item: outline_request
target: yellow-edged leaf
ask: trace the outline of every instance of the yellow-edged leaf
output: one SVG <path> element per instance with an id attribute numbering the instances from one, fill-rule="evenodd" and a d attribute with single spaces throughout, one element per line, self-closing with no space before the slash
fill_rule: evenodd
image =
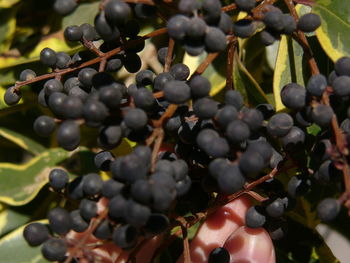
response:
<path id="1" fill-rule="evenodd" d="M 32 200 L 40 190 L 48 181 L 48 176 L 51 169 L 55 167 L 64 160 L 69 157 L 69 152 L 62 149 L 50 149 L 33 158 L 25 164 L 19 165 L 8 163 L 0 163 L 0 181 L 5 183 L 0 183 L 0 201 L 10 205 L 17 206 L 25 204 Z"/>
<path id="2" fill-rule="evenodd" d="M 350 33 L 350 2 L 346 0 L 317 0 L 313 8 L 312 12 L 318 14 L 321 18 L 322 22 L 320 27 L 316 30 L 316 34 L 320 44 L 329 57 L 334 61 L 338 59 L 343 56 L 350 56 Z"/>
<path id="3" fill-rule="evenodd" d="M 12 232 L 3 237 L 0 241 L 0 248 L 1 262 L 12 263 L 47 263 L 48 261 L 43 258 L 41 254 L 40 247 L 30 247 L 26 242 L 23 237 L 23 232 L 25 225 L 18 228 Z M 37 221 L 41 223 L 47 224 L 47 220 Z"/>
<path id="4" fill-rule="evenodd" d="M 27 137 L 22 134 L 8 129 L 4 127 L 0 127 L 0 136 L 1 136 L 11 141 L 27 151 L 32 153 L 35 155 L 42 153 L 46 149 L 42 145 Z"/>

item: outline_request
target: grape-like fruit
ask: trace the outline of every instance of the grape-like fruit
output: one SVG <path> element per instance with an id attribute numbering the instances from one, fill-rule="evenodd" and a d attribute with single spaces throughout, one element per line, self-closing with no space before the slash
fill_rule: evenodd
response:
<path id="1" fill-rule="evenodd" d="M 185 83 L 181 81 L 177 80 L 171 80 L 165 84 L 163 91 L 164 91 L 164 95 L 165 99 L 171 103 L 177 104 L 181 104 L 184 103 L 191 98 L 191 91 L 189 86 Z"/>
<path id="2" fill-rule="evenodd" d="M 250 130 L 248 125 L 244 122 L 240 120 L 235 120 L 231 122 L 230 122 L 227 127 L 226 130 L 226 135 L 229 141 L 236 144 L 244 141 L 248 139 L 250 135 Z"/>
<path id="3" fill-rule="evenodd" d="M 278 113 L 273 116 L 272 116 L 267 125 L 267 131 L 271 136 L 282 137 L 288 134 L 288 133 L 293 126 L 294 123 L 292 118 L 289 114 L 285 113 Z"/>
<path id="4" fill-rule="evenodd" d="M 44 224 L 38 223 L 31 223 L 24 228 L 23 232 L 23 236 L 30 246 L 39 246 L 49 238 L 49 232 L 47 228 Z"/>
<path id="5" fill-rule="evenodd" d="M 283 33 L 290 35 L 291 34 L 297 29 L 297 25 L 294 18 L 289 14 L 283 14 Z"/>
<path id="6" fill-rule="evenodd" d="M 287 189 L 290 196 L 294 198 L 305 194 L 309 191 L 311 183 L 310 180 L 301 176 L 294 176 L 289 180 L 288 184 Z"/>
<path id="7" fill-rule="evenodd" d="M 220 52 L 226 49 L 226 37 L 224 33 L 219 29 L 215 27 L 209 27 L 205 36 L 204 42 L 205 44 L 206 50 L 209 52 Z"/>
<path id="8" fill-rule="evenodd" d="M 64 36 L 67 40 L 72 42 L 81 40 L 83 36 L 83 32 L 81 27 L 75 25 L 67 27 L 64 31 Z"/>
<path id="9" fill-rule="evenodd" d="M 325 76 L 321 74 L 316 74 L 318 75 L 313 75 L 309 80 L 306 87 L 307 90 L 311 95 L 320 97 L 323 93 L 327 86 L 327 80 Z"/>
<path id="10" fill-rule="evenodd" d="M 180 0 L 178 6 L 180 12 L 186 14 L 190 14 L 194 11 L 200 8 L 200 3 L 196 0 Z"/>
<path id="11" fill-rule="evenodd" d="M 63 52 L 58 52 L 56 55 L 57 60 L 56 61 L 56 66 L 58 69 L 62 69 L 66 68 L 70 65 L 71 61 L 71 59 L 69 55 L 67 53 Z"/>
<path id="12" fill-rule="evenodd" d="M 163 90 L 166 83 L 174 79 L 173 74 L 172 76 L 169 72 L 165 72 L 157 75 L 154 80 L 153 87 L 154 91 L 159 91 Z"/>
<path id="13" fill-rule="evenodd" d="M 186 35 L 187 29 L 187 28 L 189 25 L 189 18 L 183 15 L 178 15 L 180 14 L 173 16 L 169 19 L 169 20 L 167 24 L 168 33 L 170 37 L 175 39 L 176 40 L 180 41 L 184 39 Z"/>
<path id="14" fill-rule="evenodd" d="M 124 121 L 128 128 L 135 130 L 139 130 L 145 127 L 148 121 L 147 115 L 146 114 L 143 110 L 136 108 L 135 109 L 131 109 L 127 111 L 124 117 Z"/>
<path id="15" fill-rule="evenodd" d="M 5 103 L 8 105 L 14 105 L 18 103 L 22 96 L 21 92 L 19 90 L 17 91 L 13 85 L 12 87 L 8 88 L 5 93 L 4 98 Z"/>
<path id="16" fill-rule="evenodd" d="M 123 225 L 125 226 L 121 226 L 115 229 L 112 236 L 113 241 L 120 247 L 123 248 L 129 248 L 135 245 L 137 240 L 137 233 L 138 235 L 137 229 L 129 225 Z"/>
<path id="17" fill-rule="evenodd" d="M 121 183 L 114 180 L 114 179 L 110 179 L 108 180 L 103 182 L 102 191 L 102 196 L 106 197 L 109 199 L 113 198 L 114 196 L 119 195 L 124 187 L 124 184 Z"/>
<path id="18" fill-rule="evenodd" d="M 322 127 L 328 127 L 330 124 L 332 120 L 334 113 L 331 107 L 327 105 L 319 104 L 312 109 L 312 118 L 315 123 Z"/>
<path id="19" fill-rule="evenodd" d="M 350 76 L 338 76 L 340 77 L 336 77 L 333 82 L 332 85 L 334 92 L 336 95 L 341 97 L 350 95 Z"/>
<path id="20" fill-rule="evenodd" d="M 125 210 L 124 209 L 125 217 L 126 221 L 132 226 L 136 227 L 140 227 L 144 226 L 147 222 L 151 214 L 151 212 L 150 208 L 144 205 L 142 205 L 132 200 L 128 200 Z"/>
<path id="21" fill-rule="evenodd" d="M 194 113 L 198 116 L 197 117 L 204 119 L 209 119 L 213 117 L 216 113 L 218 109 L 218 103 L 214 100 L 210 98 L 204 97 L 206 98 L 201 98 L 195 101 L 194 105 L 193 106 Z"/>
<path id="22" fill-rule="evenodd" d="M 266 216 L 264 214 L 263 210 L 261 206 L 251 206 L 247 211 L 245 217 L 245 225 L 251 228 L 257 228 L 261 227 L 265 224 L 266 220 Z"/>
<path id="23" fill-rule="evenodd" d="M 256 1 L 254 0 L 235 0 L 235 2 L 237 6 L 240 10 L 248 12 L 255 7 Z"/>
<path id="24" fill-rule="evenodd" d="M 244 152 L 239 160 L 239 167 L 241 170 L 245 175 L 253 176 L 253 177 L 258 173 L 265 167 L 266 163 L 263 158 L 258 152 L 250 150 L 248 150 Z"/>
<path id="25" fill-rule="evenodd" d="M 178 63 L 171 66 L 169 73 L 173 75 L 176 80 L 181 80 L 179 81 L 185 80 L 187 79 L 190 73 L 190 69 L 185 64 L 181 63 Z"/>
<path id="26" fill-rule="evenodd" d="M 208 25 L 209 24 L 215 24 L 219 21 L 221 13 L 221 8 L 222 6 L 220 1 L 216 0 L 206 0 L 202 1 L 202 10 L 204 14 L 204 18 Z"/>
<path id="27" fill-rule="evenodd" d="M 217 247 L 210 252 L 208 260 L 208 263 L 229 263 L 230 261 L 230 255 L 226 248 L 221 247 Z M 255 4 L 255 0 L 253 0 L 254 2 Z M 236 4 L 237 2 L 237 0 L 236 0 Z"/>
<path id="28" fill-rule="evenodd" d="M 48 116 L 47 116 L 44 115 L 40 116 L 34 121 L 33 128 L 36 133 L 41 136 L 46 137 L 50 136 L 53 132 L 55 130 L 56 126 L 55 122 L 53 118 Z"/>
<path id="29" fill-rule="evenodd" d="M 191 17 L 190 20 L 186 29 L 186 34 L 189 39 L 194 40 L 201 40 L 204 36 L 205 35 L 207 26 L 203 19 L 202 19 L 198 17 Z"/>
<path id="30" fill-rule="evenodd" d="M 79 232 L 77 233 L 83 232 L 88 228 L 89 224 L 81 217 L 80 212 L 78 209 L 71 212 L 70 213 L 71 227 L 74 231 Z"/>
<path id="31" fill-rule="evenodd" d="M 45 241 L 41 249 L 41 251 L 43 255 L 47 260 L 52 261 L 62 261 L 65 259 L 65 255 L 67 251 L 67 245 L 64 240 L 57 238 L 52 238 L 46 241 Z"/>
<path id="32" fill-rule="evenodd" d="M 145 230 L 153 235 L 159 234 L 163 232 L 167 228 L 169 224 L 169 220 L 167 216 L 163 214 L 157 213 L 152 213 L 149 218 L 145 226 Z"/>
<path id="33" fill-rule="evenodd" d="M 281 94 L 281 98 L 284 105 L 289 108 L 292 109 L 298 110 L 304 107 L 306 103 L 306 92 L 305 88 L 295 83 L 291 83 L 286 85 L 282 88 Z"/>
<path id="34" fill-rule="evenodd" d="M 73 121 L 69 120 L 65 120 L 60 126 L 57 132 L 56 138 L 59 145 L 66 150 L 70 151 L 73 150 L 79 145 L 80 141 L 80 130 L 78 124 Z"/>
<path id="35" fill-rule="evenodd" d="M 242 108 L 243 104 L 243 98 L 241 94 L 238 91 L 234 90 L 230 90 L 225 93 L 225 99 L 224 97 L 225 103 L 233 106 L 238 110 L 240 110 Z"/>
<path id="36" fill-rule="evenodd" d="M 61 15 L 65 16 L 71 13 L 75 10 L 78 5 L 76 1 L 74 0 L 55 0 L 54 3 L 53 8 L 55 12 Z"/>
<path id="37" fill-rule="evenodd" d="M 224 107 L 218 110 L 215 116 L 216 121 L 218 122 L 221 127 L 226 128 L 230 122 L 236 120 L 238 117 L 238 113 L 235 107 L 231 105 L 225 105 Z"/>
<path id="38" fill-rule="evenodd" d="M 309 13 L 300 17 L 297 25 L 300 30 L 304 32 L 312 32 L 316 30 L 321 24 L 321 20 L 319 16 L 317 14 Z"/>
<path id="39" fill-rule="evenodd" d="M 286 207 L 285 206 L 285 202 L 280 198 L 276 198 L 276 199 L 267 205 L 265 209 L 266 209 L 266 213 L 270 216 L 275 218 L 280 217 L 282 216 L 284 212 Z"/>
<path id="40" fill-rule="evenodd" d="M 105 15 L 107 19 L 115 24 L 119 25 L 120 24 L 124 24 L 129 17 L 131 13 L 131 10 L 128 4 L 118 0 L 111 0 L 106 3 L 104 10 L 105 10 Z"/>
<path id="41" fill-rule="evenodd" d="M 103 10 L 102 12 L 95 17 L 95 21 L 94 22 L 95 28 L 100 37 L 106 41 L 114 41 L 120 37 L 120 32 L 118 28 L 116 26 L 109 24 L 106 18 L 105 13 Z"/>
<path id="42" fill-rule="evenodd" d="M 267 27 L 268 27 L 276 31 L 282 31 L 283 29 L 283 14 L 279 9 L 275 8 L 275 9 L 269 11 L 264 14 L 263 21 Z"/>
<path id="43" fill-rule="evenodd" d="M 44 48 L 40 53 L 40 60 L 43 64 L 47 66 L 52 67 L 56 65 L 57 58 L 56 56 L 56 52 L 49 48 Z"/>
<path id="44" fill-rule="evenodd" d="M 30 69 L 26 69 L 24 70 L 20 73 L 19 80 L 22 81 L 27 81 L 32 79 L 36 77 L 36 73 L 32 70 Z"/>
<path id="45" fill-rule="evenodd" d="M 193 98 L 200 98 L 208 96 L 211 89 L 211 84 L 208 80 L 208 79 L 200 75 L 197 75 L 190 79 L 189 84 L 189 85 L 191 89 L 191 94 Z"/>
<path id="46" fill-rule="evenodd" d="M 335 219 L 337 216 L 340 210 L 340 204 L 338 200 L 333 198 L 328 198 L 324 199 L 318 204 L 317 209 L 317 213 L 319 218 L 324 222 L 329 222 Z"/>
<path id="47" fill-rule="evenodd" d="M 86 199 L 84 199 L 80 202 L 79 209 L 81 217 L 87 221 L 90 221 L 93 217 L 97 216 L 97 203 L 94 201 Z"/>
<path id="48" fill-rule="evenodd" d="M 335 71 L 333 75 L 338 76 L 350 76 L 350 57 L 342 57 L 336 61 L 335 66 L 334 64 Z"/>
<path id="49" fill-rule="evenodd" d="M 134 73 L 140 70 L 141 66 L 142 66 L 142 62 L 140 58 L 136 53 L 131 53 L 129 52 L 125 54 L 125 56 L 122 61 L 123 61 L 124 66 L 126 70 L 130 73 Z"/>
<path id="50" fill-rule="evenodd" d="M 96 173 L 91 173 L 84 176 L 83 185 L 83 190 L 85 195 L 88 196 L 93 196 L 101 193 L 102 189 L 103 183 L 102 179 L 100 175 Z"/>
<path id="51" fill-rule="evenodd" d="M 223 193 L 228 194 L 232 194 L 242 189 L 246 181 L 240 170 L 238 166 L 234 164 L 229 164 L 231 165 L 226 165 L 218 175 L 217 180 L 219 188 Z"/>
<path id="52" fill-rule="evenodd" d="M 61 169 L 57 168 L 52 170 L 51 171 L 49 175 L 49 185 L 54 189 L 57 191 L 59 191 L 63 189 L 67 184 L 69 180 L 69 178 L 67 172 Z"/>
<path id="53" fill-rule="evenodd" d="M 64 234 L 68 233 L 71 228 L 71 224 L 70 217 L 68 211 L 60 207 L 57 207 L 49 211 L 48 216 L 49 223 L 51 230 L 58 234 Z"/>
<path id="54" fill-rule="evenodd" d="M 253 22 L 247 19 L 240 19 L 242 20 L 238 20 L 233 26 L 233 31 L 236 36 L 242 38 L 247 38 L 253 34 L 255 30 L 255 27 Z"/>
<path id="55" fill-rule="evenodd" d="M 293 126 L 287 134 L 283 137 L 281 139 L 283 146 L 288 150 L 293 150 L 298 148 L 299 145 L 299 147 L 304 143 L 305 139 L 305 135 L 304 131 L 299 128 L 295 126 Z"/>

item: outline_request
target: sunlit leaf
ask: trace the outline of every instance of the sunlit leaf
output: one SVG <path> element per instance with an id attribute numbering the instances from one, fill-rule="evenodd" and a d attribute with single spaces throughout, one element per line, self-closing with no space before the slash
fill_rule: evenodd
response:
<path id="1" fill-rule="evenodd" d="M 319 41 L 324 50 L 330 58 L 334 61 L 338 59 L 343 56 L 350 56 L 350 45 L 349 47 L 350 39 L 350 10 L 348 1 L 340 0 L 317 0 L 313 8 L 313 12 L 317 14 L 321 17 L 322 23 L 319 29 L 316 30 L 316 34 Z"/>
<path id="2" fill-rule="evenodd" d="M 11 141 L 19 146 L 24 149 L 36 155 L 41 153 L 45 151 L 45 147 L 24 135 L 20 133 L 13 131 L 3 127 L 0 127 L 0 136 L 1 136 Z"/>

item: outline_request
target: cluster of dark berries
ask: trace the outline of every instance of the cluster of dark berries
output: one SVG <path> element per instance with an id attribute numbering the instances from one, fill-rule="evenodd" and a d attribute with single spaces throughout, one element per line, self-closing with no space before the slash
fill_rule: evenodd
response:
<path id="1" fill-rule="evenodd" d="M 135 247 L 142 238 L 148 238 L 164 232 L 174 225 L 177 216 L 204 211 L 213 203 L 213 196 L 226 197 L 244 189 L 249 183 L 260 179 L 290 160 L 298 164 L 298 173 L 294 172 L 285 184 L 274 178 L 263 182 L 256 188 L 269 198 L 248 210 L 245 221 L 247 226 L 253 228 L 266 227 L 273 239 L 281 239 L 288 234 L 284 213 L 293 208 L 298 197 L 307 195 L 315 182 L 327 186 L 337 182 L 340 173 L 332 155 L 331 124 L 335 114 L 342 122 L 341 126 L 350 144 L 350 58 L 342 58 L 335 63 L 335 71 L 327 78 L 321 74 L 310 77 L 306 88 L 296 83 L 290 83 L 281 90 L 281 100 L 289 111 L 277 112 L 271 104 L 260 104 L 255 107 L 245 106 L 243 97 L 237 90 L 226 90 L 220 102 L 210 97 L 211 85 L 208 79 L 200 75 L 190 75 L 190 68 L 182 63 L 171 64 L 168 72 L 156 74 L 149 69 L 141 70 L 141 60 L 137 53 L 144 49 L 145 41 L 139 35 L 140 25 L 132 16 L 142 19 L 152 16 L 158 8 L 142 4 L 130 5 L 118 0 L 104 1 L 93 26 L 88 24 L 67 27 L 63 33 L 68 41 L 81 41 L 88 50 L 71 55 L 46 48 L 39 54 L 41 62 L 55 71 L 56 77 L 46 81 L 38 95 L 39 105 L 50 108 L 51 114 L 37 117 L 33 126 L 36 133 L 47 138 L 55 132 L 58 145 L 69 151 L 77 148 L 81 141 L 80 125 L 85 125 L 97 131 L 96 147 L 103 150 L 95 155 L 95 167 L 111 176 L 104 181 L 99 173 L 89 173 L 71 180 L 64 169 L 53 169 L 49 176 L 49 184 L 52 190 L 75 202 L 67 208 L 55 207 L 48 214 L 50 232 L 44 224 L 31 223 L 24 229 L 24 237 L 32 247 L 42 245 L 42 253 L 49 261 L 64 261 L 76 244 L 75 233 L 87 233 L 96 220 L 101 220 L 91 233 L 97 240 L 112 241 L 124 250 Z M 233 23 L 231 17 L 225 13 L 219 0 L 179 0 L 178 7 L 180 14 L 173 15 L 167 22 L 168 35 L 182 45 L 190 55 L 200 55 L 203 51 L 218 52 L 225 50 L 228 35 L 246 38 L 255 33 L 257 20 L 242 19 Z M 267 6 L 261 18 L 266 27 L 261 33 L 264 44 L 271 44 L 281 34 L 291 34 L 298 29 L 308 33 L 320 26 L 319 17 L 313 14 L 303 15 L 296 24 L 293 17 L 272 6 Z M 319 219 L 329 221 L 336 217 L 340 209 L 340 203 L 332 197 L 321 200 L 317 208 Z M 138 143 L 131 153 L 115 157 L 112 152 L 125 138 Z M 65 16 L 77 7 L 75 0 L 55 0 L 54 9 Z M 4 101 L 11 106 L 21 99 L 20 87 L 15 85 L 7 90 Z M 115 73 L 123 67 L 130 73 L 136 73 L 134 83 L 126 85 L 115 78 Z M 229 262 L 229 256 L 225 249 L 217 248 L 211 254 L 208 262 Z M 235 0 L 236 7 L 252 15 L 256 4 L 255 0 Z M 162 135 L 161 139 L 172 146 L 158 148 L 147 141 L 160 131 Z M 36 73 L 28 69 L 20 73 L 19 81 L 29 81 L 36 78 Z M 158 58 L 161 64 L 167 64 L 168 47 L 158 49 Z M 84 62 L 92 61 L 105 58 L 105 67 L 82 66 Z M 316 136 L 307 133 L 306 129 L 314 124 L 322 131 Z M 93 258 L 92 251 L 84 249 L 81 257 Z M 330 105 L 322 103 L 325 92 L 329 93 Z M 118 48 L 120 52 L 108 57 L 102 57 Z M 101 40 L 100 46 L 95 46 L 97 40 Z M 166 116 L 173 109 L 173 115 Z M 344 109 L 349 113 L 344 117 Z M 65 71 L 70 74 L 59 74 Z"/>
<path id="2" fill-rule="evenodd" d="M 306 14 L 300 17 L 297 23 L 292 15 L 288 14 L 284 14 L 279 8 L 271 5 L 266 7 L 267 12 L 264 12 L 262 20 L 266 28 L 260 33 L 260 37 L 263 44 L 267 46 L 272 44 L 279 39 L 281 34 L 290 35 L 298 29 L 304 32 L 313 32 L 321 25 L 321 21 L 319 16 L 315 14 L 311 13 Z"/>
<path id="3" fill-rule="evenodd" d="M 187 53 L 191 55 L 196 56 L 200 54 L 205 50 L 208 52 L 219 52 L 225 50 L 226 46 L 226 35 L 232 33 L 232 21 L 229 15 L 221 11 L 222 6 L 220 0 L 205 0 L 201 2 L 197 0 L 180 0 L 178 6 L 180 14 L 173 16 L 168 20 L 167 27 L 169 36 L 183 45 Z"/>

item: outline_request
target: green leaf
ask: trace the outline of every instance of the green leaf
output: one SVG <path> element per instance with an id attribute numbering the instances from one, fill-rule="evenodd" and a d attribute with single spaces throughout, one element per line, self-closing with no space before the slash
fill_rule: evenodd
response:
<path id="1" fill-rule="evenodd" d="M 48 263 L 42 256 L 40 251 L 40 247 L 30 247 L 26 242 L 23 237 L 23 232 L 25 225 L 19 228 L 0 239 L 0 253 L 2 262 L 11 263 Z M 46 223 L 46 221 L 38 221 L 42 223 Z"/>
<path id="2" fill-rule="evenodd" d="M 349 1 L 339 0 L 317 0 L 312 12 L 317 14 L 321 17 L 322 23 L 320 27 L 316 30 L 316 34 L 319 41 L 323 49 L 332 60 L 335 61 L 343 56 L 350 56 L 350 45 L 349 47 L 350 39 L 350 14 Z"/>
<path id="3" fill-rule="evenodd" d="M 11 141 L 27 151 L 32 153 L 35 155 L 39 154 L 45 151 L 45 147 L 31 139 L 22 134 L 8 129 L 3 127 L 0 127 L 0 136 L 1 136 Z"/>
<path id="4" fill-rule="evenodd" d="M 0 54 L 9 50 L 16 28 L 16 8 L 13 8 L 9 9 L 0 9 Z"/>
<path id="5" fill-rule="evenodd" d="M 27 203 L 32 200 L 43 186 L 47 183 L 49 171 L 67 158 L 68 158 L 70 153 L 62 149 L 56 149 L 58 148 L 48 150 L 35 157 L 25 164 L 19 165 L 8 163 L 0 163 L 0 181 L 4 183 L 0 183 L 0 201 L 10 205 L 19 206 Z"/>
<path id="6" fill-rule="evenodd" d="M 88 3 L 83 3 L 79 4 L 75 11 L 69 15 L 64 17 L 62 21 L 62 27 L 63 29 L 69 26 L 74 25 L 80 25 L 84 23 L 94 24 L 94 20 L 96 15 L 99 11 L 100 0 L 96 2 Z"/>
<path id="7" fill-rule="evenodd" d="M 309 74 L 307 62 L 303 59 L 304 53 L 302 47 L 295 41 L 289 37 L 285 36 L 282 36 L 279 47 L 274 74 L 273 82 L 274 96 L 276 108 L 276 111 L 280 111 L 286 108 L 281 101 L 280 92 L 283 87 L 284 86 L 289 83 L 294 82 L 304 86 L 307 81 Z"/>
<path id="8" fill-rule="evenodd" d="M 257 105 L 261 103 L 270 103 L 269 99 L 256 81 L 251 75 L 240 60 L 237 54 L 235 52 L 233 63 L 233 80 L 234 88 L 240 92 L 243 96 L 247 105 Z"/>
<path id="9" fill-rule="evenodd" d="M 21 0 L 0 0 L 0 8 L 7 8 L 11 7 L 15 4 L 19 2 Z"/>
<path id="10" fill-rule="evenodd" d="M 24 224 L 29 221 L 30 217 L 30 215 L 29 215 L 8 207 L 9 208 L 5 208 L 1 213 L 0 211 L 0 236 L 2 236 L 12 230 Z"/>

